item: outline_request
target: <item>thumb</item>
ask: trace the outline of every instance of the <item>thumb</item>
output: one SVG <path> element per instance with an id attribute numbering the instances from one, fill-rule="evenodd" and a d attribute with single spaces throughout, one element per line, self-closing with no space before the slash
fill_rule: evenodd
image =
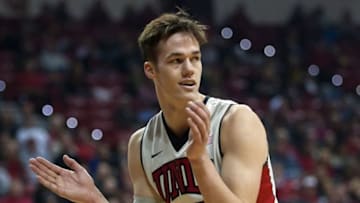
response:
<path id="1" fill-rule="evenodd" d="M 68 155 L 64 155 L 63 157 L 63 161 L 64 161 L 66 165 L 75 171 L 79 171 L 83 170 L 83 167 L 76 161 L 72 158 L 71 159 Z"/>

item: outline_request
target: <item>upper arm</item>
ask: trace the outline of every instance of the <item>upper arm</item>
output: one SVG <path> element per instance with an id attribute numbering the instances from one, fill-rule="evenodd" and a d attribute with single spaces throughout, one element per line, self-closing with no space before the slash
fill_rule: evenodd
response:
<path id="1" fill-rule="evenodd" d="M 225 183 L 229 188 L 235 194 L 248 202 L 256 202 L 260 186 L 263 165 L 268 157 L 268 150 L 266 134 L 263 124 L 255 113 L 248 107 L 244 105 L 234 105 L 224 118 L 221 130 L 221 146 L 224 154 L 223 158 L 221 174 Z"/>
<path id="2" fill-rule="evenodd" d="M 142 128 L 134 133 L 131 137 L 129 141 L 128 148 L 128 165 L 130 177 L 133 186 L 133 190 L 134 196 L 150 198 L 159 199 L 156 195 L 156 194 L 150 185 L 147 179 L 145 174 L 141 163 L 140 156 L 141 150 L 140 152 L 142 133 L 143 135 L 144 128 Z"/>

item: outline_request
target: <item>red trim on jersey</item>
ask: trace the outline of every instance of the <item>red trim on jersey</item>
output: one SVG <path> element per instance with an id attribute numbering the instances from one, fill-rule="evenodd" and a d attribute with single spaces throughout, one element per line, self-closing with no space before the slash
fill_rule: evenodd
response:
<path id="1" fill-rule="evenodd" d="M 260 188 L 257 200 L 257 203 L 274 203 L 276 198 L 275 197 L 273 190 L 273 185 L 270 174 L 269 164 L 270 163 L 266 162 L 263 167 L 261 181 Z"/>

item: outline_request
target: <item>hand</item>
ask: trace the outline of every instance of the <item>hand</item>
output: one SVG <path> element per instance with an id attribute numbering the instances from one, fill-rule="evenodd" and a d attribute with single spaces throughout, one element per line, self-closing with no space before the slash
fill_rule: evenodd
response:
<path id="1" fill-rule="evenodd" d="M 194 102 L 190 101 L 187 105 L 186 110 L 189 116 L 187 120 L 190 127 L 191 143 L 187 151 L 187 156 L 190 161 L 199 160 L 208 156 L 206 148 L 208 142 L 210 130 L 210 113 L 206 106 L 201 102 Z"/>
<path id="2" fill-rule="evenodd" d="M 58 195 L 71 201 L 79 203 L 86 202 L 107 202 L 100 192 L 96 187 L 92 178 L 84 168 L 77 162 L 73 159 L 64 154 L 63 159 L 66 165 L 70 167 L 72 170 L 66 169 L 58 166 L 41 157 L 34 158 L 30 159 L 29 164 L 32 171 L 36 174 L 38 179 L 40 183 L 53 192 Z"/>

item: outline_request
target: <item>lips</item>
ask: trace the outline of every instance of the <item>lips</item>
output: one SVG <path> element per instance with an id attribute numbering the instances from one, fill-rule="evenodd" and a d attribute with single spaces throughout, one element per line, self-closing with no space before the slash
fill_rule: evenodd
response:
<path id="1" fill-rule="evenodd" d="M 179 84 L 183 86 L 189 86 L 189 87 L 197 85 L 195 84 L 197 83 L 193 80 L 184 80 L 179 83 Z"/>
<path id="2" fill-rule="evenodd" d="M 192 92 L 192 91 L 196 90 L 196 82 L 193 80 L 184 80 L 180 82 L 179 83 L 180 86 L 183 90 Z"/>

